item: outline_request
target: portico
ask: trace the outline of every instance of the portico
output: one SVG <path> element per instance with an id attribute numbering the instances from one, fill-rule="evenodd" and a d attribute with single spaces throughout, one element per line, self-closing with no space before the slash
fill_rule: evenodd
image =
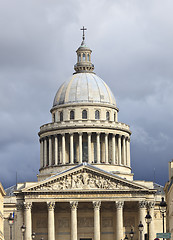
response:
<path id="1" fill-rule="evenodd" d="M 133 226 L 134 229 L 138 229 L 136 225 L 139 218 L 144 223 L 145 229 L 145 218 L 147 206 L 151 203 L 145 201 L 146 205 L 143 217 L 141 217 L 141 208 L 137 209 L 133 209 L 133 214 L 129 208 L 133 205 L 134 208 L 136 205 L 141 204 L 141 201 L 134 201 L 133 204 L 128 201 L 119 200 L 115 201 L 109 201 L 108 199 L 103 201 L 79 201 L 61 202 L 63 201 L 56 202 L 52 201 L 46 202 L 24 202 L 24 221 L 25 225 L 29 227 L 25 235 L 25 240 L 31 240 L 31 236 L 32 232 L 36 232 L 36 240 L 41 238 L 39 238 L 41 234 L 44 236 L 44 239 L 53 240 L 59 240 L 62 236 L 61 228 L 65 228 L 66 235 L 66 239 L 76 240 L 83 237 L 87 238 L 90 237 L 93 239 L 100 239 L 100 235 L 104 240 L 104 236 L 108 235 L 110 239 L 123 239 L 125 235 L 130 231 L 130 227 Z M 41 213 L 38 218 L 36 213 L 42 209 Z M 136 232 L 134 239 L 138 239 L 138 232 Z M 25 210 L 27 205 L 27 211 Z M 155 234 L 152 231 L 151 234 Z"/>
<path id="2" fill-rule="evenodd" d="M 109 237 L 109 239 L 123 239 L 125 235 L 130 229 L 131 225 L 135 230 L 139 221 L 143 222 L 146 232 L 145 220 L 146 210 L 153 207 L 154 195 L 155 191 L 149 189 L 143 186 L 109 174 L 88 164 L 84 163 L 72 169 L 46 180 L 25 188 L 16 192 L 19 206 L 24 206 L 19 208 L 18 212 L 19 216 L 24 216 L 24 222 L 26 226 L 25 240 L 31 240 L 32 231 L 36 233 L 36 240 L 39 239 L 40 235 L 44 235 L 44 240 L 56 240 L 61 239 L 62 235 L 61 228 L 66 234 L 65 239 L 77 240 L 80 238 L 90 238 L 100 240 Z M 21 195 L 25 197 L 21 203 Z M 139 237 L 137 232 L 134 240 Z M 152 209 L 150 214 L 154 215 Z M 152 234 L 154 234 L 154 229 Z"/>

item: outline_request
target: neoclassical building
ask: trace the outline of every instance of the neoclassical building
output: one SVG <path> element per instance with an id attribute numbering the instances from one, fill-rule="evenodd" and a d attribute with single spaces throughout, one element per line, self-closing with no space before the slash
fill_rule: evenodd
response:
<path id="1" fill-rule="evenodd" d="M 138 227 L 140 220 L 144 226 L 144 230 L 142 236 L 143 240 L 147 230 L 145 220 L 147 210 L 149 210 L 152 220 L 150 224 L 150 239 L 156 238 L 156 232 L 162 232 L 162 221 L 158 206 L 163 195 L 163 188 L 157 184 L 141 180 L 135 181 L 131 170 L 130 147 L 130 140 L 131 132 L 128 125 L 118 121 L 118 114 L 119 110 L 112 92 L 106 83 L 94 73 L 94 66 L 91 61 L 91 50 L 85 43 L 84 34 L 83 40 L 80 46 L 77 50 L 77 62 L 74 67 L 75 72 L 67 81 L 62 84 L 56 93 L 51 111 L 52 121 L 41 126 L 39 131 L 40 145 L 40 167 L 38 177 L 38 182 L 32 182 L 20 183 L 14 188 L 9 188 L 4 207 L 7 219 L 9 213 L 13 211 L 15 216 L 13 230 L 14 240 L 22 239 L 22 234 L 20 228 L 24 222 L 26 226 L 25 240 L 31 240 L 32 233 L 35 232 L 37 240 L 43 239 L 48 240 L 120 240 L 129 235 L 130 230 L 133 229 L 134 233 L 134 240 L 139 239 L 139 234 Z M 9 228 L 6 220 L 5 230 L 7 240 L 9 236 Z"/>

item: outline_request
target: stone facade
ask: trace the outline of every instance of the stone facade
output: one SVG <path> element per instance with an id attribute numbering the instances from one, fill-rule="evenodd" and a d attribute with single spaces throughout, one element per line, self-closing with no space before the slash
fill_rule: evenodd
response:
<path id="1" fill-rule="evenodd" d="M 5 192 L 2 185 L 1 184 L 0 182 L 0 240 L 4 240 L 4 214 L 3 207 Z"/>
<path id="2" fill-rule="evenodd" d="M 94 66 L 91 62 L 91 50 L 86 46 L 84 38 L 81 45 L 77 51 L 77 63 L 74 68 L 75 72 L 71 78 L 60 87 L 56 94 L 51 112 L 52 116 L 52 122 L 42 125 L 39 132 L 40 142 L 40 168 L 38 176 L 38 182 L 18 184 L 12 191 L 12 196 L 7 196 L 4 203 L 6 218 L 10 211 L 14 211 L 15 220 L 14 221 L 13 231 L 14 239 L 22 239 L 22 234 L 20 228 L 24 222 L 26 226 L 25 240 L 31 240 L 32 232 L 36 233 L 36 240 L 40 240 L 42 236 L 46 240 L 78 240 L 82 239 L 107 240 L 120 240 L 129 234 L 132 227 L 134 231 L 134 240 L 139 239 L 138 223 L 142 221 L 144 228 L 141 240 L 143 240 L 147 230 L 145 221 L 145 217 L 148 209 L 152 217 L 152 221 L 150 225 L 150 239 L 156 238 L 156 232 L 161 232 L 162 221 L 160 214 L 158 205 L 163 194 L 159 192 L 158 187 L 152 182 L 138 181 L 134 181 L 131 170 L 130 149 L 130 138 L 131 134 L 130 127 L 126 124 L 118 122 L 118 110 L 115 99 L 111 91 L 104 81 L 93 72 Z M 5 239 L 9 238 L 7 230 Z M 8 228 L 7 221 L 4 229 Z"/>
<path id="3" fill-rule="evenodd" d="M 169 161 L 169 181 L 166 183 L 165 188 L 166 201 L 167 205 L 166 221 L 167 223 L 166 228 L 167 232 L 170 232 L 171 234 L 171 239 L 173 239 L 173 201 L 172 203 L 173 195 L 173 159 L 170 163 Z"/>

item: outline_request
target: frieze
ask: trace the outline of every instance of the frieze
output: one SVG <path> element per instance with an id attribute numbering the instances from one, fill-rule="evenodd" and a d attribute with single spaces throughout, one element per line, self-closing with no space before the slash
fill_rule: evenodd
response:
<path id="1" fill-rule="evenodd" d="M 84 171 L 73 173 L 73 174 L 62 177 L 55 182 L 45 183 L 45 185 L 42 185 L 35 188 L 35 190 L 42 191 L 57 191 L 62 190 L 81 189 L 90 189 L 117 190 L 129 190 L 133 188 L 138 188 L 135 186 L 129 187 L 128 184 L 122 182 L 121 184 L 118 180 L 111 179 L 108 177 L 103 176 L 99 175 L 83 170 Z"/>

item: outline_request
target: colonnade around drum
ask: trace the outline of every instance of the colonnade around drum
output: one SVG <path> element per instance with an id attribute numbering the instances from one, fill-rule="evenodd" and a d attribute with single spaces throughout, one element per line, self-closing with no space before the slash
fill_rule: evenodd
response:
<path id="1" fill-rule="evenodd" d="M 47 136 L 40 139 L 40 164 L 41 168 L 52 166 L 71 164 L 86 162 L 91 163 L 89 164 L 95 163 L 99 164 L 102 163 L 116 165 L 121 165 L 125 166 L 130 167 L 130 137 L 124 135 L 111 133 L 95 132 L 75 132 L 71 133 L 64 133 Z"/>

